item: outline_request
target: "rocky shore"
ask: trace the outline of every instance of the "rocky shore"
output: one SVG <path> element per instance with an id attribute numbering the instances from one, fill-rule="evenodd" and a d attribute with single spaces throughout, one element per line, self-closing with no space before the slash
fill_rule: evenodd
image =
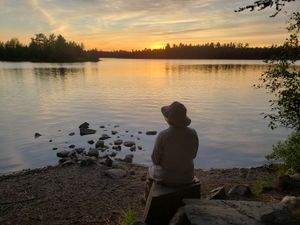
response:
<path id="1" fill-rule="evenodd" d="M 144 182 L 146 178 L 146 167 L 120 161 L 113 161 L 112 165 L 105 164 L 102 159 L 98 159 L 86 167 L 79 164 L 69 164 L 32 170 L 26 170 L 16 173 L 0 177 L 0 224 L 90 224 L 119 224 L 121 211 L 132 207 L 137 220 L 141 219 L 145 204 L 143 200 Z M 277 178 L 278 166 L 263 166 L 249 169 L 241 168 L 225 169 L 195 170 L 195 173 L 202 183 L 201 192 L 202 199 L 216 198 L 220 199 L 233 199 L 240 198 L 244 200 L 257 200 L 265 202 L 280 202 L 287 195 L 300 196 L 300 189 L 290 189 L 279 184 Z M 216 193 L 222 189 L 221 193 L 216 197 Z"/>

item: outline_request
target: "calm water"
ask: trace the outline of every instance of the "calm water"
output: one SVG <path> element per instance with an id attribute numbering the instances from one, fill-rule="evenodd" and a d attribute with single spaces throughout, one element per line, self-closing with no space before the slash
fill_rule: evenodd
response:
<path id="1" fill-rule="evenodd" d="M 95 140 L 104 133 L 110 134 L 111 130 L 117 130 L 122 140 L 134 140 L 144 148 L 135 152 L 134 161 L 138 163 L 149 164 L 155 136 L 144 136 L 144 131 L 151 130 L 160 131 L 167 126 L 160 112 L 160 107 L 169 104 L 175 100 L 183 102 L 188 107 L 188 114 L 192 120 L 192 127 L 197 130 L 200 141 L 199 152 L 194 164 L 199 168 L 255 166 L 265 163 L 264 154 L 271 152 L 272 144 L 286 137 L 289 131 L 283 130 L 270 131 L 266 122 L 259 113 L 268 111 L 268 96 L 265 91 L 252 88 L 253 84 L 257 82 L 259 76 L 266 68 L 262 62 L 258 61 L 196 60 L 139 60 L 117 59 L 105 59 L 97 63 L 70 63 L 66 64 L 46 63 L 14 63 L 0 62 L 0 172 L 5 172 L 44 166 L 57 163 L 56 152 L 51 148 L 67 149 L 70 144 L 89 148 L 88 140 Z M 90 127 L 97 130 L 97 134 L 81 137 L 78 133 L 78 126 L 85 121 L 90 122 Z M 122 152 L 118 153 L 117 157 L 122 157 L 130 151 L 124 148 Z M 35 131 L 42 134 L 41 138 L 34 139 Z M 98 127 L 105 124 L 107 132 Z M 76 133 L 73 137 L 68 135 L 72 131 Z M 117 138 L 114 136 L 108 143 Z M 143 131 L 143 135 L 137 132 Z M 115 124 L 120 127 L 114 128 Z"/>

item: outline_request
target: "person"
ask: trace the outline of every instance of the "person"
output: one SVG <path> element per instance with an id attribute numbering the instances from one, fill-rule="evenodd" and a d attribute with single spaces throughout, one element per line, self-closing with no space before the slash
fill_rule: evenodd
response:
<path id="1" fill-rule="evenodd" d="M 154 181 L 167 186 L 179 186 L 192 183 L 194 178 L 194 167 L 193 160 L 197 154 L 199 142 L 197 132 L 193 129 L 188 127 L 191 123 L 191 119 L 186 115 L 187 111 L 186 107 L 182 103 L 175 101 L 171 105 L 162 107 L 161 111 L 169 127 L 158 134 L 151 157 L 152 159 L 153 165 L 148 168 L 147 178 L 145 188 L 145 200 L 147 200 L 151 187 Z"/>

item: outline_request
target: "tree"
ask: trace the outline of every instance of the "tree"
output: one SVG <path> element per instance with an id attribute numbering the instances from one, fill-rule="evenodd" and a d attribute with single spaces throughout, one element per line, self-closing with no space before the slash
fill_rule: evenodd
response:
<path id="1" fill-rule="evenodd" d="M 261 84 L 257 85 L 258 88 L 264 88 L 271 93 L 275 95 L 275 99 L 270 99 L 271 113 L 265 114 L 265 118 L 270 120 L 269 126 L 273 129 L 279 126 L 295 129 L 296 131 L 300 131 L 300 69 L 294 65 L 295 61 L 300 59 L 300 47 L 299 43 L 300 23 L 300 12 L 292 13 L 287 29 L 290 33 L 290 35 L 283 45 L 282 51 L 280 55 L 276 56 L 271 60 L 269 61 L 269 67 L 267 71 L 263 73 L 260 79 Z"/>
<path id="2" fill-rule="evenodd" d="M 263 10 L 267 8 L 271 8 L 271 7 L 275 6 L 275 13 L 270 16 L 270 17 L 274 17 L 282 10 L 286 3 L 291 2 L 296 0 L 257 0 L 252 4 L 242 7 L 238 8 L 240 9 L 235 10 L 235 12 L 240 12 L 246 10 L 254 11 L 255 10 L 259 10 L 257 11 Z"/>

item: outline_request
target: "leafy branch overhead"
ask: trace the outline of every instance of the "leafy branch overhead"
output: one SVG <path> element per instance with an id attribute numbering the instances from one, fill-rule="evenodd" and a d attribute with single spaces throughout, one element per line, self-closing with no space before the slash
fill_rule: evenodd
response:
<path id="1" fill-rule="evenodd" d="M 286 3 L 296 1 L 294 0 L 259 0 L 257 1 L 256 1 L 252 4 L 242 7 L 238 8 L 240 9 L 235 10 L 235 12 L 240 12 L 246 10 L 254 11 L 255 10 L 259 10 L 257 11 L 263 10 L 267 8 L 271 8 L 271 7 L 275 6 L 275 8 L 276 12 L 269 17 L 274 17 L 282 10 Z"/>

